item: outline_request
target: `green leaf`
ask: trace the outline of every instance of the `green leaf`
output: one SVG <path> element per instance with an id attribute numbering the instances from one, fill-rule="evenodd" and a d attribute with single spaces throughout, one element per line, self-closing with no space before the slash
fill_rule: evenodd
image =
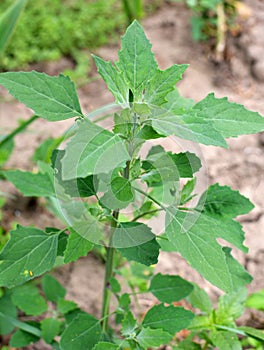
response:
<path id="1" fill-rule="evenodd" d="M 78 307 L 76 303 L 72 301 L 61 299 L 59 299 L 57 303 L 57 308 L 60 313 L 64 315 L 65 315 L 70 312 L 74 310 Z"/>
<path id="2" fill-rule="evenodd" d="M 233 324 L 233 321 L 240 317 L 243 314 L 244 310 L 244 306 L 246 299 L 247 293 L 247 289 L 245 288 L 241 288 L 241 289 L 235 292 L 226 294 L 221 296 L 219 300 L 218 308 L 215 313 L 215 321 L 217 324 L 226 325 L 228 326 Z"/>
<path id="3" fill-rule="evenodd" d="M 209 145 L 219 146 L 227 148 L 227 144 L 222 135 L 215 128 L 211 122 L 197 117 L 194 112 L 188 114 L 178 115 L 172 112 L 162 111 L 157 110 L 155 115 L 151 116 L 152 123 L 152 127 L 159 133 L 166 136 L 174 135 L 180 138 L 204 144 Z"/>
<path id="4" fill-rule="evenodd" d="M 220 331 L 216 330 L 210 332 L 210 338 L 214 345 L 220 350 L 242 350 L 242 348 L 241 344 L 238 339 L 236 334 L 232 332 L 226 331 Z"/>
<path id="5" fill-rule="evenodd" d="M 246 306 L 250 308 L 253 308 L 259 310 L 264 310 L 264 289 L 261 290 L 256 292 L 249 295 L 246 301 Z"/>
<path id="6" fill-rule="evenodd" d="M 235 137 L 244 134 L 250 134 L 259 132 L 264 130 L 264 118 L 260 116 L 257 112 L 253 112 L 248 110 L 243 106 L 239 104 L 229 102 L 226 97 L 217 99 L 212 92 L 204 99 L 195 105 L 193 109 L 197 114 L 197 118 L 202 120 L 206 120 L 212 122 L 216 130 L 220 132 L 224 138 Z"/>
<path id="7" fill-rule="evenodd" d="M 50 275 L 45 275 L 42 279 L 42 285 L 43 291 L 47 299 L 53 302 L 56 302 L 65 297 L 66 293 L 66 289 L 53 277 Z"/>
<path id="8" fill-rule="evenodd" d="M 134 195 L 131 184 L 129 180 L 119 176 L 120 177 L 115 177 L 112 179 L 108 190 L 100 200 L 103 205 L 110 209 L 121 209 L 126 208 L 129 204 L 131 202 L 134 200 Z"/>
<path id="9" fill-rule="evenodd" d="M 145 88 L 147 83 L 153 76 L 156 72 L 157 68 L 157 64 L 151 49 L 151 45 L 149 41 L 146 37 L 143 29 L 137 21 L 134 21 L 128 28 L 125 34 L 122 38 L 122 48 L 119 52 L 119 62 L 116 64 L 118 68 L 122 73 L 128 86 L 131 90 L 133 94 L 133 102 L 141 102 L 143 97 L 143 91 Z"/>
<path id="10" fill-rule="evenodd" d="M 157 69 L 156 73 L 147 84 L 145 89 L 146 91 L 144 95 L 144 101 L 153 106 L 160 106 L 167 102 L 166 96 L 175 89 L 175 84 L 182 79 L 182 75 L 188 67 L 186 64 L 180 65 L 175 64 L 165 70 L 161 70 Z"/>
<path id="11" fill-rule="evenodd" d="M 110 279 L 110 283 L 111 291 L 114 293 L 120 293 L 121 291 L 121 286 L 119 282 L 115 277 L 111 277 Z"/>
<path id="12" fill-rule="evenodd" d="M 12 170 L 3 172 L 4 175 L 8 181 L 12 182 L 23 195 L 26 196 L 42 197 L 55 196 L 54 186 L 48 174 L 26 172 L 18 170 Z"/>
<path id="13" fill-rule="evenodd" d="M 193 283 L 193 291 L 188 295 L 187 299 L 190 304 L 195 308 L 197 308 L 206 313 L 210 313 L 212 309 L 212 304 L 210 299 L 208 295 L 205 291 L 204 289 L 200 288 L 197 284 Z"/>
<path id="14" fill-rule="evenodd" d="M 61 186 L 62 186 L 66 194 L 72 197 L 89 197 L 95 195 L 97 190 L 98 182 L 97 177 L 90 175 L 84 178 L 78 178 L 70 180 L 64 181 L 62 179 L 62 168 L 61 161 L 65 154 L 65 150 L 57 150 L 57 149 L 53 151 L 51 159 L 52 161 L 52 167 L 54 170 L 56 178 Z"/>
<path id="15" fill-rule="evenodd" d="M 93 246 L 91 242 L 81 236 L 75 231 L 72 229 L 70 229 L 70 234 L 67 243 L 66 249 L 64 252 L 64 263 L 67 263 L 72 262 L 78 260 L 81 256 L 85 256 L 89 253 L 88 252 L 92 250 Z"/>
<path id="16" fill-rule="evenodd" d="M 156 296 L 159 301 L 166 303 L 170 303 L 178 301 L 184 298 L 192 292 L 193 288 L 192 284 L 178 276 L 168 275 L 163 275 L 160 273 L 155 275 L 152 280 L 149 288 L 149 292 Z"/>
<path id="17" fill-rule="evenodd" d="M 62 350 L 83 350 L 84 348 L 88 350 L 93 349 L 94 345 L 100 341 L 101 335 L 101 331 L 100 322 L 92 316 L 88 314 L 83 313 L 78 315 L 69 325 L 62 334 L 61 339 L 60 345 Z"/>
<path id="18" fill-rule="evenodd" d="M 172 336 L 172 335 L 165 331 L 161 329 L 142 328 L 140 332 L 137 336 L 137 340 L 140 345 L 141 346 L 145 349 L 151 347 L 157 347 L 161 345 L 167 345 L 170 340 L 171 340 Z"/>
<path id="19" fill-rule="evenodd" d="M 35 162 L 41 161 L 49 164 L 51 161 L 52 154 L 53 152 L 59 145 L 63 140 L 63 137 L 59 137 L 57 138 L 49 138 L 45 140 L 37 147 L 32 157 L 32 160 Z"/>
<path id="20" fill-rule="evenodd" d="M 91 350 L 117 350 L 121 348 L 117 345 L 112 343 L 106 342 L 100 342 L 95 345 L 95 347 Z"/>
<path id="21" fill-rule="evenodd" d="M 0 146 L 0 166 L 1 168 L 4 164 L 9 158 L 14 148 L 14 141 L 13 139 L 9 139 L 11 140 L 5 142 L 4 144 Z M 4 136 L 0 135 L 0 143 Z"/>
<path id="22" fill-rule="evenodd" d="M 20 349 L 36 342 L 39 340 L 39 336 L 38 338 L 37 336 L 24 331 L 19 329 L 13 334 L 10 340 L 10 346 L 15 348 L 19 348 Z"/>
<path id="23" fill-rule="evenodd" d="M 126 149 L 124 142 L 116 135 L 98 126 L 86 119 L 85 119 L 77 123 L 77 130 L 75 134 L 67 145 L 65 155 L 62 160 L 62 176 L 63 180 L 69 180 L 74 178 L 83 177 L 94 174 L 95 175 L 101 173 L 108 173 L 114 169 L 120 167 L 124 167 L 126 162 L 130 157 Z"/>
<path id="24" fill-rule="evenodd" d="M 48 234 L 38 229 L 27 227 L 18 226 L 16 230 L 11 231 L 11 238 L 0 253 L 0 285 L 10 288 L 23 283 L 50 270 L 54 265 L 57 254 L 58 238 L 58 233 Z"/>
<path id="25" fill-rule="evenodd" d="M 47 305 L 43 297 L 41 296 L 37 287 L 31 284 L 26 284 L 21 286 L 13 288 L 11 296 L 13 304 L 21 310 L 25 312 L 26 316 L 27 315 L 35 316 L 43 314 L 47 309 Z"/>
<path id="26" fill-rule="evenodd" d="M 59 333 L 60 327 L 60 321 L 54 318 L 45 318 L 45 319 L 41 321 L 41 327 L 42 337 L 45 341 L 45 342 L 49 344 L 52 343 L 53 340 L 55 336 Z"/>
<path id="27" fill-rule="evenodd" d="M 192 193 L 194 190 L 196 183 L 196 178 L 192 178 L 194 179 L 189 180 L 183 187 L 180 193 L 180 204 L 182 205 L 190 201 L 195 195 L 196 194 L 192 195 Z"/>
<path id="28" fill-rule="evenodd" d="M 0 74 L 0 84 L 4 86 L 8 90 L 11 95 L 23 103 L 29 108 L 34 110 L 35 114 L 50 121 L 56 121 L 63 120 L 75 117 L 83 117 L 78 98 L 73 82 L 67 77 L 62 75 L 56 76 L 49 76 L 44 73 L 40 73 L 35 71 L 30 72 L 8 72 Z"/>
<path id="29" fill-rule="evenodd" d="M 248 336 L 253 338 L 259 341 L 264 342 L 264 332 L 261 330 L 256 329 L 251 327 L 243 326 L 236 328 L 239 330 L 241 330 L 247 334 Z"/>
<path id="30" fill-rule="evenodd" d="M 108 88 L 113 94 L 116 99 L 116 102 L 122 104 L 128 103 L 128 94 L 129 90 L 123 78 L 121 73 L 116 69 L 111 62 L 107 62 L 100 58 L 95 55 L 92 55 L 93 58 L 97 67 L 99 73 L 102 77 L 107 85 Z"/>
<path id="31" fill-rule="evenodd" d="M 171 111 L 176 115 L 186 114 L 184 113 L 189 110 L 194 106 L 195 102 L 191 99 L 182 97 L 179 93 L 178 89 L 176 88 L 168 94 L 166 98 L 168 102 L 165 103 L 167 104 L 162 105 L 162 108 L 164 108 L 164 110 Z"/>
<path id="32" fill-rule="evenodd" d="M 159 251 L 160 247 L 156 240 L 155 236 L 147 225 L 140 223 L 133 222 L 127 223 L 120 223 L 120 227 L 116 228 L 113 237 L 113 246 L 117 248 L 123 256 L 129 260 L 133 260 L 148 266 L 157 263 L 158 259 Z"/>
<path id="33" fill-rule="evenodd" d="M 12 318 L 16 319 L 17 317 L 17 310 L 11 299 L 11 293 L 7 290 L 4 295 L 0 299 L 0 334 L 2 335 L 6 335 L 10 333 L 14 330 L 15 326 L 14 325 L 9 319 L 9 317 Z"/>
<path id="34" fill-rule="evenodd" d="M 189 264 L 205 277 L 209 281 L 226 292 L 231 292 L 248 283 L 253 279 L 243 268 L 230 254 L 231 249 L 220 246 L 216 240 L 218 238 L 222 238 L 236 246 L 243 251 L 247 251 L 243 245 L 244 235 L 240 224 L 229 219 L 220 221 L 203 214 L 191 213 L 186 213 L 179 211 L 175 214 L 174 210 L 168 208 L 166 216 L 166 234 L 169 239 L 174 245 L 176 250 L 187 260 Z"/>
<path id="35" fill-rule="evenodd" d="M 26 2 L 26 0 L 18 0 L 12 3 L 14 4 L 8 8 L 2 15 L 1 13 L 0 22 L 0 55 L 2 55 L 6 46 L 12 35 L 15 29 L 17 22 Z"/>
<path id="36" fill-rule="evenodd" d="M 187 327 L 190 323 L 194 316 L 192 312 L 181 307 L 175 307 L 171 305 L 169 306 L 164 306 L 163 304 L 159 304 L 152 307 L 146 314 L 142 323 L 144 327 L 149 327 L 153 329 L 161 329 L 165 331 L 172 335 Z"/>
<path id="37" fill-rule="evenodd" d="M 122 330 L 121 332 L 124 337 L 128 337 L 132 338 L 135 333 L 136 328 L 137 326 L 136 321 L 131 311 L 128 311 L 125 315 L 124 319 L 122 321 Z"/>
<path id="38" fill-rule="evenodd" d="M 242 195 L 237 191 L 233 190 L 227 186 L 221 186 L 217 183 L 210 186 L 202 195 L 197 205 L 196 209 L 206 214 L 214 216 L 226 216 L 232 218 L 234 218 L 239 215 L 246 214 L 254 208 L 253 204 L 247 198 Z"/>

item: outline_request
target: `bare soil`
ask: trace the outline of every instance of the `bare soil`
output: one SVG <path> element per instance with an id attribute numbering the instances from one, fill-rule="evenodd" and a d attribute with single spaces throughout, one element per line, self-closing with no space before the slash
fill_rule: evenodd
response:
<path id="1" fill-rule="evenodd" d="M 161 68 L 164 69 L 173 64 L 190 63 L 189 67 L 178 87 L 183 96 L 199 101 L 210 92 L 214 91 L 217 97 L 228 96 L 231 101 L 242 103 L 247 107 L 264 115 L 263 97 L 264 93 L 264 2 L 259 0 L 245 1 L 252 14 L 245 20 L 241 20 L 243 30 L 241 34 L 228 40 L 228 60 L 223 63 L 217 63 L 212 61 L 208 50 L 202 45 L 193 42 L 190 32 L 190 14 L 182 4 L 166 4 L 152 16 L 143 21 L 144 28 L 153 46 L 153 50 Z M 264 256 L 264 136 L 260 134 L 239 137 L 228 141 L 230 148 L 227 150 L 214 147 L 198 146 L 175 139 L 169 140 L 178 148 L 192 149 L 203 159 L 204 169 L 199 176 L 197 191 L 201 192 L 209 184 L 217 182 L 221 185 L 228 185 L 244 194 L 255 204 L 255 210 L 240 219 L 246 232 L 246 244 L 249 248 L 248 257 L 235 251 L 236 255 L 254 277 L 253 283 L 249 287 L 250 292 L 264 288 L 263 270 Z M 67 288 L 67 297 L 75 301 L 84 309 L 98 316 L 100 312 L 103 271 L 103 264 L 91 254 L 77 262 L 56 270 L 55 274 Z M 71 120 L 55 123 L 49 123 L 44 120 L 38 120 L 23 134 L 16 138 L 16 150 L 8 163 L 8 167 L 17 167 L 23 169 L 32 169 L 31 157 L 34 149 L 40 141 L 50 136 L 58 136 L 72 124 Z M 39 204 L 32 209 L 29 202 L 22 199 L 11 185 L 7 188 L 17 196 L 15 201 L 10 201 L 5 209 L 5 223 L 14 221 L 24 224 L 33 224 L 38 227 L 53 226 L 57 221 Z M 169 254 L 162 252 L 156 270 L 165 273 L 178 274 L 203 286 L 215 299 L 220 292 L 201 278 L 178 254 Z M 103 81 L 97 79 L 80 89 L 79 94 L 83 110 L 88 113 L 94 109 L 114 101 Z M 2 100 L 0 109 L 0 126 L 6 132 L 12 130 L 20 119 L 25 119 L 32 114 L 27 108 L 11 99 L 3 89 L 1 89 Z M 100 48 L 96 53 L 107 60 L 117 58 L 117 46 Z M 42 67 L 48 74 L 57 74 L 65 64 L 65 60 L 60 63 L 47 63 Z M 147 307 L 154 301 L 142 298 L 143 304 Z M 154 223 L 159 229 L 159 222 Z"/>

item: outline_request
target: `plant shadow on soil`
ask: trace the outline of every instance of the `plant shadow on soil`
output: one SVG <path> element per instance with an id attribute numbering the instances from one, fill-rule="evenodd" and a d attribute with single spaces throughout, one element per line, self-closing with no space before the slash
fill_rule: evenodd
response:
<path id="1" fill-rule="evenodd" d="M 263 95 L 264 91 L 264 39 L 257 34 L 264 32 L 264 4 L 257 0 L 247 1 L 252 11 L 251 15 L 243 24 L 244 30 L 240 36 L 230 39 L 228 43 L 229 62 L 216 64 L 210 61 L 203 45 L 193 42 L 190 33 L 190 14 L 181 4 L 173 5 L 166 4 L 152 16 L 143 21 L 143 25 L 149 38 L 153 45 L 153 50 L 161 68 L 164 69 L 174 63 L 190 63 L 189 67 L 178 87 L 183 96 L 198 100 L 204 98 L 209 92 L 214 91 L 217 97 L 227 96 L 233 101 L 243 104 L 247 107 L 264 115 Z M 195 148 L 193 144 L 173 139 L 173 145 L 179 149 L 184 147 L 196 151 L 202 158 L 205 167 L 198 179 L 198 192 L 204 190 L 208 184 L 218 182 L 238 190 L 255 204 L 255 209 L 241 219 L 246 235 L 246 245 L 250 248 L 247 258 L 235 250 L 235 255 L 247 268 L 254 278 L 253 282 L 249 287 L 250 292 L 264 288 L 262 271 L 264 259 L 264 139 L 262 134 L 245 136 L 228 141 L 230 148 L 226 150 L 213 147 L 200 146 Z M 90 312 L 96 316 L 100 316 L 101 297 L 104 269 L 103 264 L 92 255 L 53 271 L 54 275 L 66 286 L 68 293 L 66 298 L 76 301 L 85 311 Z M 25 170 L 33 168 L 29 160 L 35 147 L 48 136 L 56 136 L 72 124 L 72 120 L 56 123 L 49 123 L 44 120 L 38 120 L 23 134 L 16 138 L 16 149 L 7 165 Z M 34 225 L 41 227 L 59 225 L 40 203 L 32 205 L 19 196 L 14 200 L 9 200 L 4 210 L 5 226 L 15 221 L 24 225 Z M 155 271 L 165 273 L 178 274 L 197 283 L 208 291 L 214 300 L 219 295 L 219 291 L 201 278 L 179 255 L 162 252 Z M 84 112 L 88 112 L 113 101 L 103 81 L 97 79 L 78 90 Z M 2 88 L 1 93 L 4 97 L 1 103 L 0 118 L 0 126 L 7 132 L 16 126 L 18 119 L 25 118 L 31 115 L 30 111 L 20 104 L 11 100 Z M 111 46 L 99 49 L 96 53 L 106 60 L 115 60 L 118 47 Z M 58 74 L 61 70 L 61 62 L 41 65 L 48 74 Z M 146 309 L 156 301 L 143 297 L 140 301 Z M 38 344 L 24 349 L 46 349 L 45 344 Z M 5 190 L 17 195 L 15 190 L 10 184 Z M 251 315 L 246 315 L 243 323 L 250 322 Z M 159 227 L 159 222 L 153 222 L 154 226 Z M 171 147 L 170 143 L 164 146 Z"/>

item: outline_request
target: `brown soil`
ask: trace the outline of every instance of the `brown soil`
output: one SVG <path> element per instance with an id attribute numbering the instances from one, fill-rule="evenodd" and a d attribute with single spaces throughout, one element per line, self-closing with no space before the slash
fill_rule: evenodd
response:
<path id="1" fill-rule="evenodd" d="M 198 100 L 204 98 L 209 92 L 214 91 L 217 97 L 228 96 L 230 100 L 243 104 L 247 107 L 264 115 L 263 95 L 264 91 L 264 36 L 264 3 L 259 0 L 246 1 L 252 12 L 250 17 L 241 24 L 245 27 L 242 34 L 229 40 L 228 51 L 228 61 L 224 63 L 213 63 L 203 45 L 192 42 L 189 21 L 189 12 L 181 4 L 165 5 L 154 15 L 143 22 L 147 35 L 153 44 L 153 50 L 162 69 L 176 63 L 187 63 L 191 64 L 178 87 L 183 96 Z M 255 205 L 255 209 L 249 214 L 241 218 L 246 234 L 246 243 L 249 248 L 249 253 L 247 257 L 235 251 L 238 258 L 255 278 L 249 288 L 250 292 L 264 288 L 263 278 L 264 246 L 264 144 L 263 134 L 246 136 L 229 140 L 230 149 L 226 150 L 214 147 L 198 146 L 175 139 L 172 140 L 180 148 L 184 147 L 196 151 L 202 158 L 205 168 L 199 176 L 198 191 L 205 189 L 208 184 L 218 182 L 222 185 L 226 184 L 239 191 L 250 199 Z M 76 301 L 84 309 L 98 316 L 100 312 L 103 265 L 91 255 L 54 272 L 68 289 L 68 298 Z M 55 123 L 49 123 L 44 120 L 37 120 L 27 132 L 16 138 L 16 151 L 8 163 L 8 167 L 17 167 L 23 169 L 32 169 L 32 164 L 29 160 L 35 147 L 45 138 L 59 135 L 72 124 L 71 120 Z M 33 224 L 40 227 L 55 225 L 56 220 L 40 206 L 29 212 L 28 202 L 21 203 L 19 196 L 16 201 L 8 204 L 5 214 L 8 220 L 26 224 Z M 190 268 L 178 254 L 161 253 L 157 270 L 166 273 L 177 274 L 199 283 L 215 297 L 220 293 Z M 113 101 L 113 99 L 102 80 L 96 80 L 82 88 L 79 92 L 83 110 L 87 112 Z M 31 111 L 13 100 L 1 89 L 3 100 L 0 111 L 1 129 L 7 132 L 15 127 L 18 119 L 25 118 L 31 115 Z M 96 53 L 105 59 L 116 59 L 117 47 L 102 47 Z M 45 71 L 51 74 L 60 71 L 61 65 L 45 64 Z M 152 300 L 143 299 L 144 306 L 149 306 Z M 17 193 L 10 184 L 10 193 Z"/>

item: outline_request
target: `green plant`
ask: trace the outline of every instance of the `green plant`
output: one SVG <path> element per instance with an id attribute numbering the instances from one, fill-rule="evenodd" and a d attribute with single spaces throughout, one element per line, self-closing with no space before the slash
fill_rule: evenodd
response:
<path id="1" fill-rule="evenodd" d="M 76 63 L 79 69 L 79 51 L 85 49 L 91 50 L 106 43 L 111 39 L 116 36 L 116 32 L 125 26 L 126 19 L 119 0 L 111 0 L 107 1 L 99 0 L 95 1 L 89 0 L 64 1 L 63 6 L 61 0 L 35 0 L 28 2 L 18 24 L 17 29 L 3 56 L 0 61 L 0 69 L 4 70 L 17 69 L 22 67 L 26 67 L 31 63 L 52 60 L 57 60 L 63 56 L 68 56 Z M 13 0 L 5 0 L 0 2 L 0 11 L 4 11 Z M 86 52 L 87 68 L 89 65 L 89 56 Z M 82 75 L 78 73 L 83 77 L 87 71 L 84 70 Z"/>
<path id="2" fill-rule="evenodd" d="M 206 337 L 202 349 L 209 349 L 213 343 L 226 350 L 218 341 L 219 336 L 239 349 L 236 334 L 243 336 L 252 333 L 263 342 L 263 333 L 250 329 L 239 329 L 233 321 L 241 311 L 233 310 L 232 302 L 237 296 L 236 292 L 250 282 L 252 278 L 244 268 L 232 256 L 230 247 L 223 246 L 216 240 L 220 238 L 246 253 L 248 249 L 243 245 L 244 233 L 240 224 L 234 220 L 236 216 L 248 213 L 254 207 L 249 200 L 227 186 L 212 185 L 192 204 L 196 181 L 194 174 L 201 168 L 201 162 L 195 154 L 188 152 L 175 153 L 164 149 L 161 145 L 163 139 L 172 135 L 194 142 L 209 145 L 228 147 L 225 138 L 261 131 L 264 127 L 264 120 L 258 113 L 249 111 L 241 105 L 229 102 L 226 98 L 217 99 L 212 93 L 197 104 L 180 96 L 175 87 L 188 65 L 174 65 L 164 71 L 159 69 L 153 55 L 150 44 L 138 22 L 134 21 L 122 38 L 122 47 L 119 53 L 119 61 L 114 64 L 94 56 L 98 70 L 116 99 L 116 113 L 112 112 L 114 125 L 111 131 L 104 129 L 82 113 L 75 88 L 69 78 L 62 75 L 54 77 L 35 72 L 10 72 L 0 74 L 0 83 L 16 98 L 34 110 L 37 115 L 51 121 L 77 118 L 67 137 L 71 137 L 65 148 L 53 151 L 50 164 L 44 161 L 47 154 L 38 162 L 39 172 L 33 173 L 16 170 L 5 171 L 4 176 L 16 186 L 25 196 L 47 197 L 56 212 L 65 222 L 65 229 L 49 228 L 45 230 L 19 226 L 11 232 L 11 238 L 0 254 L 0 286 L 13 288 L 42 275 L 53 268 L 59 259 L 67 263 L 85 255 L 95 247 L 102 250 L 105 261 L 105 276 L 101 319 L 97 318 L 78 309 L 54 336 L 60 335 L 59 345 L 52 341 L 54 348 L 63 350 L 146 349 L 170 343 L 177 349 L 176 333 L 189 327 L 199 329 L 206 327 L 210 334 L 210 343 Z M 214 311 L 198 287 L 177 275 L 155 274 L 150 266 L 157 263 L 160 249 L 179 252 L 205 279 L 229 294 L 220 300 L 218 311 Z M 155 296 L 159 302 L 146 311 L 131 312 L 131 298 L 135 297 L 136 305 L 139 306 L 138 294 L 148 292 Z M 154 234 L 145 220 L 160 213 L 166 216 L 161 234 Z M 205 312 L 204 318 L 195 317 L 194 311 L 174 304 L 188 297 L 193 305 Z M 183 349 L 202 348 L 191 339 L 186 339 L 179 346 Z M 145 154 L 143 147 L 151 140 L 161 141 Z M 124 279 L 129 285 L 131 293 L 125 292 L 123 286 Z M 112 311 L 110 307 L 112 298 L 116 299 L 117 307 Z M 201 327 L 194 326 L 197 319 Z"/>
<path id="3" fill-rule="evenodd" d="M 0 17 L 0 57 L 1 57 L 15 29 L 17 22 L 26 2 L 26 0 L 17 0 L 17 1 L 13 3 L 13 5 L 8 8 Z"/>
<path id="4" fill-rule="evenodd" d="M 128 23 L 128 24 L 132 23 L 134 19 L 141 19 L 144 15 L 144 5 L 143 0 L 122 0 L 123 4 L 124 11 L 127 17 Z"/>
<path id="5" fill-rule="evenodd" d="M 195 41 L 210 41 L 213 48 L 217 59 L 221 61 L 224 57 L 224 53 L 226 46 L 226 36 L 229 31 L 236 27 L 235 20 L 237 13 L 237 5 L 238 1 L 230 0 L 185 0 L 186 5 L 192 10 L 191 24 L 192 36 Z M 182 0 L 172 0 L 177 2 Z"/>

